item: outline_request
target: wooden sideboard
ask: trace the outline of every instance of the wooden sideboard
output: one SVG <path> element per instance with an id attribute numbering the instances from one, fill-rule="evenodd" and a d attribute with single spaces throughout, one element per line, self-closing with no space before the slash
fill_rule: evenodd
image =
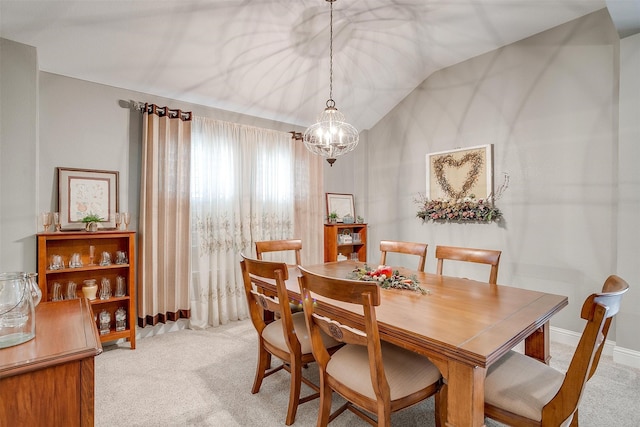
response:
<path id="1" fill-rule="evenodd" d="M 82 298 L 51 303 L 43 302 L 36 307 L 36 337 L 30 341 L 11 347 L 0 349 L 0 426 L 39 426 L 56 425 L 68 427 L 94 425 L 94 357 L 103 351 L 88 299 Z"/>

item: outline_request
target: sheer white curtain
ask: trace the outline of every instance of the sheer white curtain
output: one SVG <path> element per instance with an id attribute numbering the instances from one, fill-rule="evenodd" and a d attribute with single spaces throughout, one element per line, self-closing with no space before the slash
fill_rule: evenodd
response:
<path id="1" fill-rule="evenodd" d="M 309 190 L 300 190 L 299 186 L 308 186 L 310 179 L 297 180 L 299 161 L 315 163 L 316 159 L 296 158 L 295 142 L 288 133 L 264 129 L 198 117 L 194 117 L 192 131 L 191 199 L 192 225 L 192 290 L 190 327 L 203 328 L 245 318 L 248 314 L 239 267 L 240 253 L 254 254 L 254 241 L 293 238 L 300 226 L 308 232 L 309 224 L 303 225 L 309 215 L 296 215 L 296 199 L 304 199 L 306 204 L 319 199 L 317 195 L 309 199 L 299 194 Z M 317 237 L 321 232 L 322 216 L 314 226 Z M 308 252 L 320 253 L 317 244 L 310 243 Z M 322 170 L 316 166 L 307 169 Z M 303 241 L 303 253 L 307 250 Z"/>

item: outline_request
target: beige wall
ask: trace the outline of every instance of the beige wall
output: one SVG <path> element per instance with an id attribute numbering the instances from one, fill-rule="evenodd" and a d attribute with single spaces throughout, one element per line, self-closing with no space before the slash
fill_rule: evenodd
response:
<path id="1" fill-rule="evenodd" d="M 531 38 L 435 73 L 373 128 L 362 133 L 359 148 L 325 168 L 325 191 L 356 194 L 356 213 L 364 216 L 370 225 L 369 259 L 374 263 L 380 254 L 374 242 L 384 238 L 424 241 L 430 244 L 427 271 L 435 271 L 433 256 L 436 243 L 503 249 L 499 282 L 568 295 L 572 305 L 553 318 L 553 326 L 580 332 L 582 324 L 578 319 L 579 305 L 587 294 L 599 289 L 607 275 L 617 272 L 635 286 L 639 283 L 637 214 L 640 189 L 638 174 L 638 86 L 640 42 L 636 36 L 623 40 L 620 56 L 617 35 L 606 12 L 599 12 Z M 292 126 L 37 71 L 37 57 L 34 48 L 2 40 L 1 110 L 2 114 L 0 241 L 0 271 L 34 269 L 37 211 L 56 208 L 55 166 L 120 170 L 120 206 L 136 214 L 138 206 L 140 115 L 128 108 L 128 100 L 145 101 L 193 111 L 200 115 L 286 131 L 295 130 Z M 422 224 L 415 216 L 414 196 L 425 190 L 425 155 L 430 152 L 485 143 L 494 144 L 496 183 L 500 182 L 503 171 L 510 174 L 512 184 L 498 204 L 507 217 L 504 226 L 472 224 Z M 630 350 L 640 351 L 640 342 L 634 330 L 640 305 L 634 291 L 626 298 L 621 318 L 611 337 Z M 4 124 L 21 111 L 27 122 L 10 128 Z M 620 98 L 620 143 L 618 147 L 618 78 L 623 92 Z M 472 275 L 477 272 L 460 268 L 452 273 Z M 8 66 L 8 59 L 19 59 L 19 65 Z"/>
<path id="2" fill-rule="evenodd" d="M 579 308 L 587 295 L 600 289 L 607 276 L 620 270 L 626 272 L 632 286 L 638 283 L 638 238 L 618 247 L 619 234 L 626 234 L 632 224 L 628 217 L 637 211 L 639 189 L 636 169 L 627 168 L 627 173 L 634 173 L 634 183 L 622 187 L 630 204 L 622 213 L 626 219 L 618 219 L 618 127 L 619 41 L 615 28 L 607 12 L 603 10 L 527 39 L 434 73 L 369 132 L 366 151 L 357 162 L 366 162 L 368 169 L 365 191 L 355 197 L 366 199 L 370 229 L 369 259 L 375 260 L 379 255 L 374 242 L 384 239 L 424 241 L 429 244 L 427 271 L 435 271 L 434 251 L 437 244 L 502 249 L 499 283 L 570 296 L 570 306 L 552 318 L 552 326 L 580 332 L 584 323 L 579 318 Z M 505 216 L 505 224 L 423 224 L 416 217 L 415 195 L 425 192 L 426 154 L 458 147 L 466 147 L 493 143 L 495 184 L 500 185 L 504 172 L 510 175 L 510 186 L 498 203 Z M 619 334 L 629 349 L 640 350 L 640 338 L 631 338 L 633 325 L 637 323 L 638 306 L 629 298 L 625 303 L 625 315 L 634 319 L 633 323 L 614 329 L 609 337 L 614 340 Z M 628 163 L 639 159 L 636 139 L 622 146 Z M 469 266 L 459 266 L 450 273 L 474 278 L 482 272 Z M 628 71 L 629 79 L 634 81 L 632 102 L 638 103 L 636 68 Z M 618 265 L 623 256 L 634 266 L 630 269 Z"/>
<path id="3" fill-rule="evenodd" d="M 640 350 L 640 345 L 636 325 L 640 325 L 640 168 L 638 164 L 640 156 L 640 33 L 620 40 L 620 113 L 618 165 L 619 189 L 619 201 L 617 221 L 618 232 L 617 257 L 617 274 L 629 281 L 632 291 L 626 296 L 617 320 L 617 344 L 624 348 Z"/>
<path id="4" fill-rule="evenodd" d="M 37 218 L 38 207 L 37 202 L 36 172 L 38 168 L 37 159 L 37 131 L 38 69 L 36 49 L 4 39 L 0 39 L 0 272 L 15 271 L 36 271 L 35 253 L 36 243 L 34 234 L 38 225 Z"/>

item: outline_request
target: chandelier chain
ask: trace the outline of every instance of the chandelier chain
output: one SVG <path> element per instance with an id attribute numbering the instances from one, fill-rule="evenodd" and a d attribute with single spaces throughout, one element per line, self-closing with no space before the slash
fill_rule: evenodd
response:
<path id="1" fill-rule="evenodd" d="M 332 166 L 337 157 L 353 151 L 357 145 L 359 140 L 359 135 L 357 129 L 346 121 L 344 116 L 335 106 L 335 101 L 332 99 L 333 95 L 333 3 L 337 0 L 326 0 L 330 5 L 330 27 L 329 64 L 329 98 L 326 103 L 326 107 L 322 113 L 318 116 L 317 122 L 308 127 L 302 136 L 302 139 L 307 149 L 313 153 L 327 158 L 328 163 Z"/>
<path id="2" fill-rule="evenodd" d="M 335 106 L 332 96 L 333 82 L 333 1 L 329 0 L 330 4 L 330 68 L 329 72 L 330 80 L 330 91 L 328 105 L 330 100 Z"/>

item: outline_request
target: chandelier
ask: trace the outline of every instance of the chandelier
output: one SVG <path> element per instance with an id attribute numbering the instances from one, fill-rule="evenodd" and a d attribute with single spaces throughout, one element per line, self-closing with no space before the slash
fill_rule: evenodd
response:
<path id="1" fill-rule="evenodd" d="M 327 160 L 331 166 L 336 161 L 336 157 L 347 153 L 355 149 L 359 140 L 359 135 L 357 129 L 353 126 L 345 121 L 345 117 L 335 106 L 335 102 L 332 98 L 333 80 L 333 3 L 337 0 L 326 0 L 330 5 L 330 47 L 329 98 L 326 102 L 326 107 L 322 113 L 317 117 L 317 122 L 306 129 L 303 135 L 303 141 L 307 149 L 313 153 L 327 158 Z"/>

